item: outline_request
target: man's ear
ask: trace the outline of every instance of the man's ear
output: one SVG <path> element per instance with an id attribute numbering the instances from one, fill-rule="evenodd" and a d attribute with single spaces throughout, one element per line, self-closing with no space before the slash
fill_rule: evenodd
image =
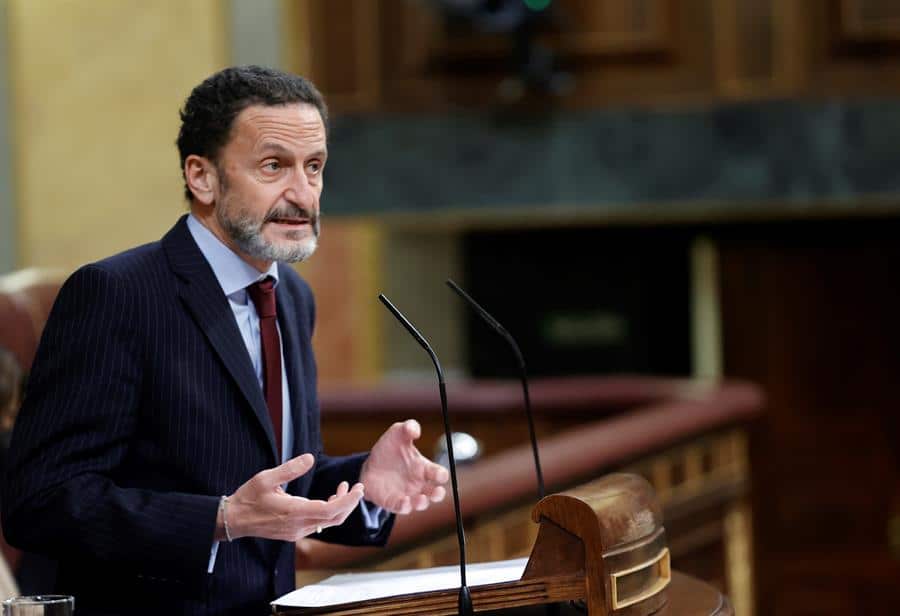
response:
<path id="1" fill-rule="evenodd" d="M 218 190 L 218 175 L 215 166 L 207 158 L 192 154 L 185 159 L 184 168 L 184 175 L 186 183 L 196 200 L 200 203 L 206 205 L 212 205 L 215 201 L 215 196 Z"/>

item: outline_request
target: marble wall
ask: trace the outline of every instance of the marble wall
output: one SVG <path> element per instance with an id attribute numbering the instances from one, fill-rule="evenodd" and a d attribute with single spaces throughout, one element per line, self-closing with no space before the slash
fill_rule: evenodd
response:
<path id="1" fill-rule="evenodd" d="M 866 213 L 868 207 L 900 209 L 900 99 L 841 101 L 783 101 L 731 104 L 685 109 L 611 109 L 576 112 L 480 113 L 441 115 L 347 116 L 335 119 L 332 136 L 328 210 L 339 213 L 395 213 L 420 216 L 426 225 L 429 215 L 485 218 L 485 214 L 515 224 L 524 214 L 546 221 L 556 218 L 624 216 L 639 219 L 689 216 L 703 220 L 762 214 Z"/>

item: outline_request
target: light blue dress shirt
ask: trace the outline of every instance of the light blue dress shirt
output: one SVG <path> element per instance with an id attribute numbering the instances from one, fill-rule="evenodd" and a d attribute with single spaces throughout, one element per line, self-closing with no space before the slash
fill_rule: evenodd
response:
<path id="1" fill-rule="evenodd" d="M 259 317 L 246 289 L 250 285 L 269 276 L 274 277 L 276 290 L 279 283 L 278 265 L 274 261 L 268 271 L 262 273 L 247 263 L 223 243 L 191 214 L 187 219 L 187 226 L 199 249 L 210 265 L 217 280 L 228 300 L 258 379 L 261 389 L 263 385 L 262 356 Z M 293 448 L 294 435 L 290 407 L 290 390 L 287 378 L 282 344 L 281 350 L 283 411 L 282 418 L 282 463 L 290 459 Z M 360 501 L 360 507 L 367 529 L 378 530 L 388 514 L 379 507 L 368 508 L 364 501 Z M 216 540 L 212 546 L 207 573 L 212 573 L 219 545 Z M 280 326 L 276 323 L 281 339 Z"/>
<path id="2" fill-rule="evenodd" d="M 200 250 L 210 265 L 217 280 L 228 300 L 243 340 L 247 349 L 261 388 L 263 387 L 262 355 L 260 331 L 260 321 L 254 304 L 245 288 L 270 276 L 274 278 L 276 290 L 279 283 L 278 263 L 273 262 L 267 272 L 262 273 L 242 259 L 222 242 L 193 216 L 188 215 L 187 225 Z M 281 442 L 282 446 L 282 463 L 289 459 L 293 450 L 293 431 L 290 401 L 290 389 L 288 385 L 282 345 L 281 351 L 282 361 L 282 407 L 287 411 L 283 413 Z M 276 323 L 281 338 L 280 326 Z"/>

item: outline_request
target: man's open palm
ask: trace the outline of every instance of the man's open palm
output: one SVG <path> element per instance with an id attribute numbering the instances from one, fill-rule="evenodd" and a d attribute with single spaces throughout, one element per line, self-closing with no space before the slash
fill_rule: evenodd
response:
<path id="1" fill-rule="evenodd" d="M 427 509 L 431 502 L 440 502 L 447 492 L 443 486 L 449 479 L 448 470 L 424 457 L 414 445 L 421 433 L 420 424 L 411 419 L 393 424 L 377 441 L 363 467 L 359 481 L 364 485 L 367 500 L 393 513 L 404 514 Z"/>

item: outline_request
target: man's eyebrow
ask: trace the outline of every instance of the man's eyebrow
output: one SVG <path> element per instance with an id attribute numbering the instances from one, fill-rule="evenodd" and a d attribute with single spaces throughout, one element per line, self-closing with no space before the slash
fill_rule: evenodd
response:
<path id="1" fill-rule="evenodd" d="M 260 147 L 260 153 L 271 153 L 273 152 L 284 157 L 291 157 L 295 154 L 292 151 L 280 144 L 272 142 L 264 142 Z M 319 149 L 309 155 L 310 158 L 327 158 L 327 149 Z"/>
<path id="2" fill-rule="evenodd" d="M 277 143 L 271 142 L 264 142 L 260 147 L 260 152 L 274 152 L 282 156 L 288 157 L 292 155 L 291 151 L 282 145 Z"/>

